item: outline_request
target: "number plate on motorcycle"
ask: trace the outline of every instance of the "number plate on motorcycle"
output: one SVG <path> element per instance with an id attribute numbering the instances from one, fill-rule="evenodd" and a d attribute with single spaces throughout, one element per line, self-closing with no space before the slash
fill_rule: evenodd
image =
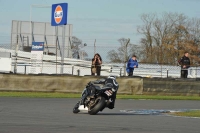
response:
<path id="1" fill-rule="evenodd" d="M 111 96 L 113 92 L 111 90 L 107 90 L 104 92 L 107 96 Z"/>

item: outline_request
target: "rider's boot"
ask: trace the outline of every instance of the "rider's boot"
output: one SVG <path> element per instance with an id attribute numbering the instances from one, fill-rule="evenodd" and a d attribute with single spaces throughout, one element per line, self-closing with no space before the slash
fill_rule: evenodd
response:
<path id="1" fill-rule="evenodd" d="M 109 100 L 108 108 L 111 109 L 115 108 L 114 107 L 115 101 L 115 98 L 114 100 L 110 99 Z"/>

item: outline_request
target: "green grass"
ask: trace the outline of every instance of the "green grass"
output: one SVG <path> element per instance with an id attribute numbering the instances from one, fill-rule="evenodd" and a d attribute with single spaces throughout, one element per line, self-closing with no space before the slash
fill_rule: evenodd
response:
<path id="1" fill-rule="evenodd" d="M 117 95 L 117 98 L 122 99 L 148 99 L 163 100 L 200 100 L 200 97 L 198 96 L 169 96 L 155 95 Z"/>
<path id="2" fill-rule="evenodd" d="M 200 110 L 191 110 L 193 111 L 180 112 L 170 113 L 173 115 L 180 116 L 193 117 L 200 117 Z"/>
<path id="3" fill-rule="evenodd" d="M 65 93 L 51 92 L 53 93 L 47 92 L 0 92 L 0 97 L 32 97 L 39 98 L 37 97 L 44 98 L 80 98 L 81 94 L 79 93 Z M 117 99 L 147 99 L 164 100 L 200 100 L 200 97 L 198 96 L 169 96 L 153 95 L 117 95 Z"/>
<path id="4" fill-rule="evenodd" d="M 64 93 L 60 93 L 54 92 L 56 93 L 44 92 L 0 92 L 0 97 L 21 97 L 36 98 L 80 98 L 81 94 Z"/>

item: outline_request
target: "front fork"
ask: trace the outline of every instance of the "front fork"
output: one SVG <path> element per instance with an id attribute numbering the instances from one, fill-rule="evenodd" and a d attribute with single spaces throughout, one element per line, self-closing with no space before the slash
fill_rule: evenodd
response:
<path id="1" fill-rule="evenodd" d="M 85 88 L 82 92 L 81 96 L 83 96 L 81 98 L 80 105 L 84 105 L 84 102 L 88 94 L 87 88 Z"/>

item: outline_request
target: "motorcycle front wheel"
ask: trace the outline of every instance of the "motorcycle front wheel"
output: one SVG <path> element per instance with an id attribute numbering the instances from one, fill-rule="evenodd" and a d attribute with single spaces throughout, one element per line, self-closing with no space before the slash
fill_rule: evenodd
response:
<path id="1" fill-rule="evenodd" d="M 105 98 L 103 97 L 98 97 L 95 101 L 95 105 L 93 105 L 93 106 L 89 108 L 88 112 L 90 115 L 94 115 L 98 113 L 98 112 L 104 108 L 106 103 L 105 102 Z"/>
<path id="2" fill-rule="evenodd" d="M 78 110 L 80 102 L 79 102 L 74 106 L 73 110 L 73 114 L 74 112 L 75 114 L 80 112 L 79 108 Z"/>

